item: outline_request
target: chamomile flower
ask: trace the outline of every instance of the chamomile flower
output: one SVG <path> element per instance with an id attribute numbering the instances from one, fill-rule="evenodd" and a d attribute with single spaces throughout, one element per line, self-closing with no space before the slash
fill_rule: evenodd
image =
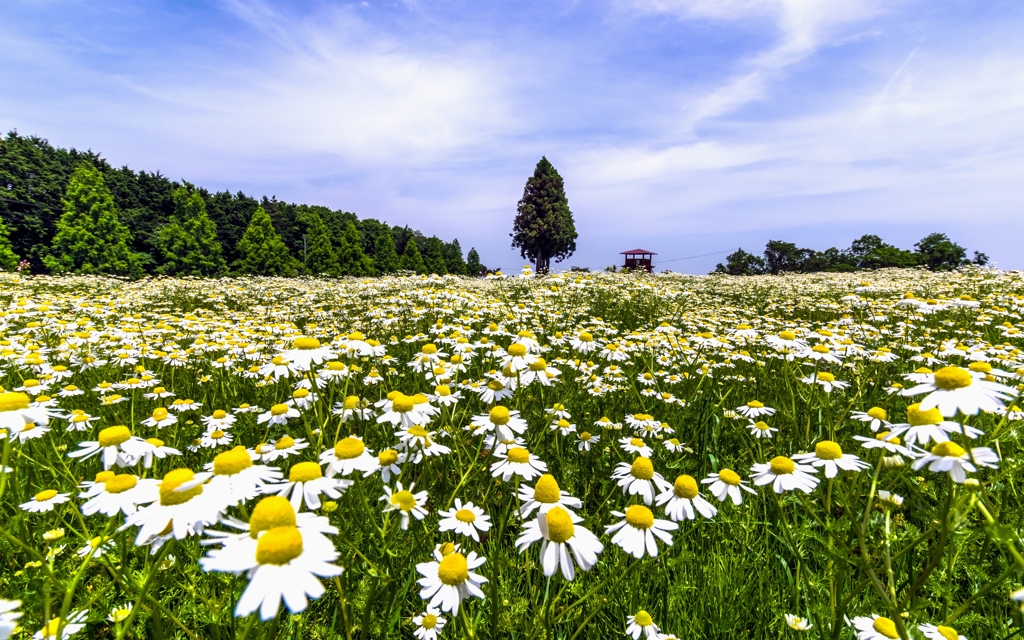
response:
<path id="1" fill-rule="evenodd" d="M 446 618 L 440 615 L 440 611 L 433 607 L 427 607 L 425 612 L 413 617 L 412 621 L 416 628 L 413 633 L 417 640 L 436 640 L 447 622 Z"/>
<path id="2" fill-rule="evenodd" d="M 121 425 L 101 429 L 96 441 L 87 441 L 79 444 L 79 450 L 69 453 L 68 457 L 84 460 L 101 453 L 104 469 L 108 469 L 116 465 L 121 467 L 134 465 L 142 455 L 144 440 L 132 435 L 128 427 Z"/>
<path id="3" fill-rule="evenodd" d="M 807 619 L 796 615 L 785 613 L 785 619 L 788 626 L 795 631 L 806 631 L 812 628 L 813 626 Z"/>
<path id="4" fill-rule="evenodd" d="M 319 464 L 311 460 L 294 464 L 290 468 L 287 481 L 276 483 L 267 483 L 260 488 L 264 494 L 275 494 L 288 498 L 293 508 L 297 511 L 301 510 L 303 503 L 311 510 L 319 509 L 322 504 L 320 496 L 324 495 L 333 500 L 339 498 L 344 491 L 354 483 L 350 480 L 324 476 Z"/>
<path id="5" fill-rule="evenodd" d="M 209 491 L 222 493 L 230 504 L 236 504 L 258 497 L 266 485 L 280 481 L 281 471 L 277 468 L 253 464 L 256 455 L 240 445 L 215 456 L 213 462 L 204 466 L 205 471 L 214 473 L 205 488 Z"/>
<path id="6" fill-rule="evenodd" d="M 987 447 L 974 447 L 969 452 L 959 445 L 951 441 L 944 441 L 937 444 L 913 463 L 912 467 L 915 471 L 926 466 L 930 471 L 938 473 L 948 473 L 955 483 L 962 484 L 966 479 L 966 473 L 977 471 L 976 464 L 984 467 L 998 468 L 999 462 L 999 457 L 994 451 Z"/>
<path id="7" fill-rule="evenodd" d="M 182 455 L 180 450 L 166 445 L 164 441 L 157 438 L 148 438 L 138 445 L 138 455 L 146 469 L 151 468 L 153 463 L 154 458 L 159 459 L 164 459 L 170 456 L 178 456 Z"/>
<path id="8" fill-rule="evenodd" d="M 672 545 L 671 531 L 678 529 L 678 525 L 671 521 L 654 518 L 654 514 L 647 506 L 637 504 L 629 506 L 625 512 L 612 511 L 612 515 L 622 520 L 606 527 L 606 534 L 614 534 L 611 540 L 612 544 L 619 546 L 627 553 L 638 559 L 642 559 L 646 553 L 653 557 L 658 555 L 657 539 L 668 545 Z"/>
<path id="9" fill-rule="evenodd" d="M 858 640 L 894 640 L 900 638 L 895 622 L 889 618 L 873 614 L 870 616 L 861 616 L 853 618 L 851 623 L 857 631 L 857 636 Z"/>
<path id="10" fill-rule="evenodd" d="M 622 449 L 628 453 L 636 454 L 649 459 L 653 451 L 651 447 L 644 443 L 643 439 L 637 438 L 624 437 L 619 439 L 619 442 Z"/>
<path id="11" fill-rule="evenodd" d="M 873 438 L 858 436 L 854 436 L 854 439 L 861 442 L 861 446 L 867 449 L 884 449 L 888 452 L 912 458 L 915 457 L 911 450 L 903 446 L 899 437 L 888 431 L 882 431 Z"/>
<path id="12" fill-rule="evenodd" d="M 955 628 L 942 625 L 922 624 L 917 627 L 927 640 L 967 640 L 966 636 L 959 634 Z"/>
<path id="13" fill-rule="evenodd" d="M 672 520 L 676 522 L 695 519 L 695 511 L 708 520 L 717 514 L 717 508 L 700 496 L 697 481 L 691 476 L 683 474 L 677 477 L 673 485 L 667 488 L 656 497 L 656 504 L 664 507 L 666 515 Z"/>
<path id="14" fill-rule="evenodd" d="M 97 474 L 96 481 L 85 491 L 79 494 L 79 498 L 89 498 L 80 506 L 82 514 L 88 516 L 99 512 L 111 518 L 121 512 L 127 516 L 136 512 L 139 505 L 147 504 L 159 499 L 159 481 L 152 479 L 142 479 L 130 474 L 116 474 L 108 471 Z"/>
<path id="15" fill-rule="evenodd" d="M 379 499 L 385 503 L 384 512 L 399 510 L 401 517 L 401 529 L 407 530 L 410 522 L 410 518 L 414 517 L 418 520 L 422 520 L 428 513 L 424 506 L 427 499 L 427 491 L 412 493 L 416 483 L 411 483 L 408 489 L 404 489 L 401 482 L 397 482 L 395 492 L 388 486 L 384 486 L 385 495 Z"/>
<path id="16" fill-rule="evenodd" d="M 167 408 L 163 407 L 158 407 L 153 410 L 150 418 L 142 420 L 141 424 L 159 429 L 176 423 L 179 419 L 174 415 L 169 413 Z"/>
<path id="17" fill-rule="evenodd" d="M 223 410 L 218 409 L 210 416 L 204 416 L 200 419 L 208 429 L 217 429 L 226 430 L 231 428 L 237 420 L 237 418 Z"/>
<path id="18" fill-rule="evenodd" d="M 826 478 L 835 478 L 840 469 L 855 472 L 868 468 L 868 464 L 855 455 L 844 453 L 838 443 L 831 441 L 825 440 L 817 443 L 814 452 L 794 455 L 793 460 L 809 464 L 814 467 L 824 468 Z"/>
<path id="19" fill-rule="evenodd" d="M 527 482 L 547 471 L 547 465 L 539 458 L 524 447 L 516 447 L 510 447 L 502 454 L 495 452 L 495 456 L 501 459 L 491 465 L 491 472 L 493 477 L 501 477 L 503 481 L 509 481 L 515 474 Z"/>
<path id="20" fill-rule="evenodd" d="M 361 471 L 366 478 L 378 469 L 378 460 L 366 447 L 361 437 L 355 436 L 350 436 L 337 442 L 334 447 L 320 454 L 319 459 L 321 464 L 328 464 L 328 475 L 339 475 L 346 476 L 355 471 Z"/>
<path id="21" fill-rule="evenodd" d="M 711 473 L 705 478 L 701 480 L 701 484 L 709 484 L 709 491 L 722 503 L 727 497 L 731 499 L 734 505 L 742 504 L 743 496 L 742 492 L 756 494 L 736 472 L 728 468 L 724 468 L 718 472 Z"/>
<path id="22" fill-rule="evenodd" d="M 486 533 L 491 527 L 490 517 L 485 514 L 484 510 L 470 502 L 463 504 L 460 498 L 455 498 L 455 508 L 439 512 L 440 519 L 439 526 L 439 531 L 455 531 L 457 534 L 472 538 L 476 541 L 480 542 L 479 532 Z"/>
<path id="23" fill-rule="evenodd" d="M 618 485 L 626 495 L 640 495 L 648 506 L 652 504 L 655 491 L 664 489 L 671 486 L 660 474 L 656 472 L 650 459 L 640 455 L 631 463 L 623 462 L 618 464 L 611 478 L 618 480 Z"/>
<path id="24" fill-rule="evenodd" d="M 734 410 L 739 414 L 748 418 L 755 419 L 764 416 L 772 416 L 777 410 L 766 406 L 758 400 L 751 400 L 746 404 L 738 407 Z"/>
<path id="25" fill-rule="evenodd" d="M 577 438 L 578 438 L 576 445 L 579 451 L 590 451 L 592 446 L 600 442 L 600 435 L 595 434 L 585 431 L 578 434 Z"/>
<path id="26" fill-rule="evenodd" d="M 423 577 L 418 580 L 421 598 L 428 601 L 428 608 L 432 607 L 457 615 L 461 602 L 470 596 L 482 599 L 486 596 L 479 587 L 489 580 L 472 571 L 485 563 L 486 559 L 473 552 L 465 555 L 458 551 L 452 550 L 446 555 L 435 549 L 434 561 L 416 564 L 416 569 Z"/>
<path id="27" fill-rule="evenodd" d="M 97 536 L 88 540 L 85 545 L 79 548 L 76 555 L 81 558 L 90 557 L 97 558 L 102 556 L 106 553 L 113 551 L 115 547 L 115 541 L 109 537 Z"/>
<path id="28" fill-rule="evenodd" d="M 879 407 L 872 407 L 866 412 L 851 412 L 851 418 L 868 424 L 872 431 L 876 432 L 881 428 L 888 428 L 890 424 L 888 421 L 888 415 L 886 411 Z"/>
<path id="29" fill-rule="evenodd" d="M 635 615 L 627 616 L 627 623 L 626 634 L 630 636 L 633 640 L 638 640 L 642 635 L 649 640 L 657 640 L 660 633 L 659 627 L 655 624 L 651 615 L 645 610 L 639 610 Z"/>
<path id="30" fill-rule="evenodd" d="M 850 383 L 836 380 L 834 375 L 828 372 L 820 371 L 809 376 L 800 379 L 803 383 L 812 385 L 816 384 L 822 387 L 824 393 L 830 393 L 834 390 L 842 390 L 848 387 Z"/>
<path id="31" fill-rule="evenodd" d="M 299 453 L 308 447 L 309 443 L 303 438 L 293 438 L 287 434 L 273 441 L 272 448 L 263 455 L 263 459 L 268 462 L 286 459 L 290 457 L 299 455 Z"/>
<path id="32" fill-rule="evenodd" d="M 378 454 L 378 463 L 382 481 L 385 483 L 389 483 L 392 476 L 396 477 L 401 474 L 401 468 L 396 464 L 400 461 L 400 456 L 397 450 L 393 449 L 385 449 Z"/>
<path id="33" fill-rule="evenodd" d="M 522 517 L 526 518 L 535 510 L 539 509 L 539 513 L 545 513 L 556 506 L 572 510 L 582 508 L 582 502 L 578 499 L 573 497 L 567 492 L 561 490 L 555 478 L 550 474 L 544 474 L 537 481 L 533 488 L 523 484 L 519 489 L 519 497 L 522 503 L 520 511 Z"/>
<path id="34" fill-rule="evenodd" d="M 16 610 L 21 606 L 21 600 L 6 600 L 0 599 L 0 640 L 8 640 L 18 626 L 17 622 L 22 616 L 22 612 Z"/>
<path id="35" fill-rule="evenodd" d="M 492 408 L 488 414 L 474 416 L 468 428 L 474 436 L 484 433 L 496 433 L 501 440 L 513 440 L 517 434 L 523 434 L 527 428 L 527 422 L 519 416 L 519 412 L 499 405 Z"/>
<path id="36" fill-rule="evenodd" d="M 268 423 L 270 425 L 282 425 L 287 423 L 288 419 L 301 417 L 300 412 L 295 408 L 286 404 L 281 403 L 273 405 L 267 412 L 261 414 L 257 420 L 258 424 Z"/>
<path id="37" fill-rule="evenodd" d="M 775 492 L 779 494 L 796 489 L 809 494 L 821 481 L 813 475 L 817 470 L 811 465 L 798 463 L 792 459 L 784 456 L 777 456 L 767 463 L 755 464 L 752 470 L 752 479 L 757 486 L 772 484 Z"/>
<path id="38" fill-rule="evenodd" d="M 70 494 L 64 493 L 59 493 L 55 490 L 51 489 L 46 489 L 38 493 L 30 500 L 20 505 L 20 508 L 28 512 L 39 513 L 52 511 L 56 505 L 66 503 L 70 498 Z"/>
<path id="39" fill-rule="evenodd" d="M 230 503 L 230 497 L 216 491 L 204 491 L 204 483 L 211 477 L 210 473 L 196 473 L 186 468 L 179 468 L 166 473 L 158 486 L 158 500 L 127 517 L 124 525 L 128 527 L 137 526 L 139 530 L 136 539 L 136 545 L 149 544 L 159 537 L 172 536 L 176 539 L 181 539 L 202 531 L 204 526 L 214 523 Z"/>
<path id="40" fill-rule="evenodd" d="M 392 392 L 383 407 L 384 413 L 377 418 L 377 423 L 387 423 L 401 427 L 410 427 L 414 425 L 424 425 L 430 422 L 434 413 L 433 409 L 423 396 L 424 402 L 417 402 L 417 396 L 408 396 L 399 392 Z"/>
<path id="41" fill-rule="evenodd" d="M 588 571 L 596 564 L 598 554 L 603 550 L 603 546 L 592 532 L 578 524 L 583 520 L 567 509 L 556 506 L 538 516 L 524 526 L 524 531 L 517 540 L 516 545 L 520 553 L 537 541 L 542 541 L 540 552 L 541 565 L 545 575 L 549 577 L 560 569 L 565 580 L 573 580 L 575 573 L 573 558 L 583 571 Z"/>
<path id="42" fill-rule="evenodd" d="M 409 458 L 414 464 L 418 464 L 424 457 L 442 456 L 451 452 L 450 448 L 437 442 L 435 432 L 426 430 L 422 425 L 414 425 L 394 433 L 401 443 L 400 448 L 409 453 Z"/>
<path id="43" fill-rule="evenodd" d="M 930 393 L 919 403 L 923 412 L 937 407 L 944 417 L 952 417 L 959 411 L 966 415 L 976 415 L 978 411 L 993 412 L 1003 408 L 1003 402 L 1015 396 L 1016 392 L 1013 388 L 986 380 L 984 375 L 978 375 L 969 370 L 954 366 L 948 366 L 940 369 L 932 374 L 932 379 L 903 392 L 903 395 L 913 396 L 923 393 Z"/>
<path id="44" fill-rule="evenodd" d="M 337 354 L 328 347 L 322 345 L 318 339 L 310 337 L 301 337 L 293 339 L 292 348 L 282 351 L 280 354 L 284 359 L 292 363 L 293 367 L 299 371 L 308 371 L 312 365 L 319 365 L 328 360 L 334 358 Z"/>
<path id="45" fill-rule="evenodd" d="M 758 439 L 765 438 L 770 439 L 774 433 L 778 432 L 778 429 L 770 426 L 766 423 L 762 421 L 756 421 L 750 420 L 747 426 L 747 428 L 751 435 Z"/>
<path id="46" fill-rule="evenodd" d="M 332 412 L 341 417 L 343 423 L 353 419 L 368 419 L 372 417 L 373 413 L 372 409 L 364 405 L 363 401 L 359 396 L 353 395 L 348 395 L 342 403 L 335 403 Z"/>
<path id="47" fill-rule="evenodd" d="M 53 618 L 41 629 L 32 636 L 33 640 L 66 640 L 85 628 L 86 611 L 79 611 L 71 614 L 65 619 L 58 617 Z"/>
<path id="48" fill-rule="evenodd" d="M 908 445 L 920 444 L 925 445 L 932 441 L 943 442 L 949 439 L 948 435 L 954 433 L 961 433 L 969 438 L 974 438 L 981 434 L 981 431 L 969 426 L 945 420 L 938 408 L 922 410 L 920 403 L 909 406 L 907 410 L 907 423 L 892 424 L 892 435 L 901 437 Z"/>
<path id="49" fill-rule="evenodd" d="M 295 511 L 287 501 L 276 497 L 269 497 L 258 503 L 250 518 L 248 535 L 226 537 L 222 547 L 211 551 L 200 562 L 204 570 L 245 574 L 250 581 L 235 607 L 235 616 L 244 617 L 258 610 L 262 620 L 269 620 L 277 616 L 282 600 L 292 614 L 300 613 L 308 606 L 308 598 L 319 598 L 326 590 L 316 577 L 333 577 L 341 574 L 342 568 L 335 565 L 338 555 L 333 544 L 323 533 L 337 533 L 337 529 L 328 525 L 325 517 L 315 516 L 316 524 L 310 527 L 300 527 Z"/>

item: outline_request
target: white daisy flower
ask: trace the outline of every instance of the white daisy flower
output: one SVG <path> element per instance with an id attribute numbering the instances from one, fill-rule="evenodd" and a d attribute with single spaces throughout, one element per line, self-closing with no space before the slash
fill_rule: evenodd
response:
<path id="1" fill-rule="evenodd" d="M 88 441 L 79 443 L 79 450 L 69 453 L 68 457 L 84 460 L 101 453 L 104 469 L 109 469 L 115 465 L 123 467 L 134 465 L 142 455 L 144 440 L 131 434 L 130 430 L 126 426 L 118 425 L 101 430 L 96 441 Z"/>
<path id="2" fill-rule="evenodd" d="M 881 428 L 888 428 L 890 424 L 887 420 L 888 416 L 886 411 L 879 407 L 872 407 L 866 412 L 851 412 L 851 418 L 863 422 L 867 423 L 873 432 L 877 432 Z"/>
<path id="3" fill-rule="evenodd" d="M 331 477 L 324 477 L 319 463 L 311 461 L 306 461 L 291 465 L 287 482 L 265 484 L 261 489 L 264 494 L 276 494 L 290 499 L 291 506 L 297 511 L 301 510 L 303 503 L 311 510 L 319 509 L 322 503 L 320 497 L 321 493 L 331 499 L 338 499 L 344 491 L 354 483 L 350 480 Z"/>
<path id="4" fill-rule="evenodd" d="M 87 616 L 87 611 L 78 611 L 69 615 L 67 619 L 63 619 L 59 617 L 53 618 L 41 629 L 32 636 L 33 640 L 66 640 L 85 628 L 85 619 Z"/>
<path id="5" fill-rule="evenodd" d="M 430 422 L 435 410 L 426 402 L 416 403 L 416 396 L 408 396 L 399 392 L 392 392 L 383 406 L 384 413 L 377 418 L 378 423 L 387 423 L 402 427 L 410 427 L 414 425 L 424 425 Z M 427 401 L 424 395 L 422 400 Z"/>
<path id="6" fill-rule="evenodd" d="M 600 435 L 593 434 L 587 431 L 585 431 L 578 434 L 578 440 L 576 444 L 579 451 L 590 451 L 592 446 L 593 445 L 599 443 L 600 439 Z"/>
<path id="7" fill-rule="evenodd" d="M 778 428 L 771 427 L 766 423 L 762 421 L 756 421 L 750 420 L 747 426 L 747 428 L 751 434 L 758 439 L 765 438 L 770 439 L 774 433 L 778 432 Z"/>
<path id="8" fill-rule="evenodd" d="M 377 457 L 382 480 L 385 484 L 390 482 L 391 477 L 398 477 L 401 473 L 401 468 L 396 464 L 400 461 L 400 456 L 397 450 L 393 449 L 387 449 L 380 452 Z"/>
<path id="9" fill-rule="evenodd" d="M 204 492 L 204 483 L 211 477 L 210 473 L 195 473 L 189 469 L 179 468 L 166 473 L 160 482 L 158 500 L 128 516 L 125 522 L 125 527 L 138 526 L 139 530 L 136 540 L 137 545 L 149 544 L 166 535 L 181 539 L 202 531 L 203 527 L 216 521 L 229 504 L 229 498 L 221 492 Z"/>
<path id="10" fill-rule="evenodd" d="M 490 517 L 485 514 L 484 510 L 470 502 L 463 505 L 461 499 L 455 498 L 455 508 L 439 512 L 440 519 L 439 526 L 439 531 L 454 531 L 458 534 L 473 538 L 476 542 L 480 541 L 478 532 L 487 532 L 491 527 Z"/>
<path id="11" fill-rule="evenodd" d="M 654 497 L 654 492 L 671 486 L 660 474 L 654 471 L 653 464 L 649 458 L 641 456 L 635 459 L 632 464 L 624 462 L 619 463 L 611 478 L 618 480 L 618 485 L 626 495 L 639 495 L 643 498 L 646 505 L 651 505 Z"/>
<path id="12" fill-rule="evenodd" d="M 659 627 L 655 624 L 651 615 L 645 610 L 640 610 L 635 615 L 627 616 L 627 622 L 626 635 L 628 635 L 634 640 L 638 640 L 642 635 L 649 640 L 658 640 L 660 633 Z"/>
<path id="13" fill-rule="evenodd" d="M 807 464 L 798 464 L 794 460 L 784 456 L 777 456 L 767 463 L 755 464 L 752 470 L 752 478 L 756 486 L 772 484 L 775 492 L 779 494 L 796 489 L 809 493 L 817 486 L 820 480 L 812 474 L 816 473 L 816 469 L 812 466 Z"/>
<path id="14" fill-rule="evenodd" d="M 475 416 L 468 427 L 473 435 L 479 435 L 485 433 L 494 433 L 502 440 L 513 440 L 517 434 L 523 434 L 527 428 L 527 422 L 519 416 L 519 411 L 511 411 L 507 408 L 499 405 L 492 408 L 489 414 Z"/>
<path id="15" fill-rule="evenodd" d="M 520 510 L 521 516 L 525 519 L 535 510 L 539 509 L 539 513 L 545 513 L 556 506 L 571 510 L 582 508 L 582 502 L 578 499 L 573 497 L 567 492 L 561 490 L 552 474 L 543 474 L 532 488 L 526 485 L 521 485 L 519 489 L 519 497 L 522 503 Z"/>
<path id="16" fill-rule="evenodd" d="M 26 511 L 37 513 L 52 511 L 56 505 L 68 502 L 71 494 L 63 493 L 59 493 L 55 490 L 51 489 L 46 489 L 36 494 L 33 499 L 21 504 L 20 508 Z"/>
<path id="17" fill-rule="evenodd" d="M 159 498 L 159 481 L 152 479 L 142 479 L 130 474 L 117 474 L 107 471 L 96 475 L 96 481 L 83 492 L 79 494 L 79 498 L 89 499 L 81 505 L 82 514 L 88 516 L 98 512 L 111 518 L 121 512 L 127 516 L 136 512 L 139 505 L 151 503 Z"/>
<path id="18" fill-rule="evenodd" d="M 410 521 L 410 516 L 422 521 L 429 513 L 424 507 L 427 500 L 427 492 L 423 491 L 416 493 L 412 493 L 416 483 L 411 483 L 408 489 L 404 489 L 402 484 L 399 480 L 396 484 L 397 489 L 393 492 L 389 486 L 384 486 L 385 495 L 379 499 L 385 503 L 384 512 L 399 510 L 401 517 L 401 528 L 407 531 Z"/>
<path id="19" fill-rule="evenodd" d="M 744 417 L 755 419 L 764 416 L 772 416 L 777 410 L 766 406 L 758 400 L 751 400 L 746 404 L 735 408 L 736 412 Z"/>
<path id="20" fill-rule="evenodd" d="M 160 428 L 175 424 L 179 419 L 174 415 L 169 413 L 167 408 L 163 407 L 158 407 L 153 410 L 150 418 L 145 419 L 141 421 L 141 424 L 151 427 Z"/>
<path id="21" fill-rule="evenodd" d="M 861 616 L 853 618 L 851 624 L 856 628 L 858 640 L 894 640 L 901 637 L 893 620 L 889 618 L 873 614 L 870 616 Z"/>
<path id="22" fill-rule="evenodd" d="M 917 627 L 927 640 L 967 640 L 966 636 L 959 634 L 957 630 L 952 627 L 942 625 L 922 624 Z"/>
<path id="23" fill-rule="evenodd" d="M 346 476 L 355 471 L 361 471 L 366 478 L 378 469 L 378 460 L 365 446 L 362 438 L 355 436 L 350 436 L 337 442 L 333 448 L 321 453 L 319 459 L 321 464 L 328 464 L 328 475 L 332 476 L 339 475 Z"/>
<path id="24" fill-rule="evenodd" d="M 972 439 L 982 434 L 981 430 L 954 422 L 944 420 L 940 410 L 934 407 L 928 410 L 922 410 L 920 403 L 909 406 L 907 410 L 907 423 L 892 424 L 892 435 L 901 437 L 908 445 L 918 444 L 925 445 L 930 441 L 943 442 L 949 439 L 948 434 L 960 433 Z"/>
<path id="25" fill-rule="evenodd" d="M 796 615 L 787 613 L 785 616 L 786 624 L 792 629 L 798 631 L 805 631 L 811 629 L 813 626 L 807 619 Z"/>
<path id="26" fill-rule="evenodd" d="M 310 337 L 300 337 L 293 340 L 291 349 L 282 351 L 279 355 L 292 364 L 294 368 L 300 371 L 307 371 L 314 365 L 319 365 L 330 359 L 334 358 L 338 355 L 328 347 L 322 345 L 318 339 Z"/>
<path id="27" fill-rule="evenodd" d="M 445 455 L 451 452 L 450 448 L 437 442 L 433 431 L 427 431 L 422 425 L 414 425 L 394 433 L 401 443 L 400 448 L 405 452 L 414 464 L 418 464 L 424 456 L 431 457 Z"/>
<path id="28" fill-rule="evenodd" d="M 272 462 L 281 459 L 285 459 L 289 457 L 298 455 L 304 449 L 308 448 L 309 444 L 304 438 L 293 438 L 287 435 L 285 435 L 273 442 L 271 449 L 262 455 L 265 462 Z"/>
<path id="29" fill-rule="evenodd" d="M 252 464 L 258 456 L 241 445 L 215 456 L 213 462 L 205 465 L 204 470 L 214 473 L 203 490 L 214 492 L 220 492 L 231 505 L 250 500 L 260 495 L 265 484 L 278 482 L 281 478 L 281 472 L 278 468 Z"/>
<path id="30" fill-rule="evenodd" d="M 237 418 L 223 410 L 218 409 L 210 416 L 204 416 L 200 419 L 208 429 L 220 429 L 224 430 L 229 429 L 233 426 Z"/>
<path id="31" fill-rule="evenodd" d="M 578 524 L 582 519 L 566 509 L 556 506 L 544 513 L 539 513 L 537 517 L 524 525 L 524 530 L 515 544 L 521 553 L 535 542 L 542 541 L 540 552 L 540 559 L 545 576 L 551 577 L 560 569 L 565 580 L 573 580 L 576 572 L 572 557 L 583 571 L 588 571 L 596 564 L 598 555 L 604 547 L 593 533 Z"/>
<path id="32" fill-rule="evenodd" d="M 645 443 L 642 439 L 635 437 L 624 437 L 619 439 L 620 447 L 628 453 L 637 454 L 645 458 L 650 458 L 653 451 L 651 447 Z"/>
<path id="33" fill-rule="evenodd" d="M 741 505 L 743 500 L 742 491 L 756 495 L 756 491 L 747 486 L 745 481 L 734 471 L 726 467 L 716 473 L 711 473 L 705 478 L 701 480 L 701 484 L 709 484 L 709 492 L 717 498 L 720 502 L 724 501 L 727 497 L 731 499 L 734 505 Z"/>
<path id="34" fill-rule="evenodd" d="M 979 411 L 994 412 L 1004 407 L 1003 403 L 1016 395 L 1016 391 L 1010 387 L 986 380 L 984 374 L 977 374 L 969 370 L 954 366 L 950 366 L 937 370 L 930 380 L 903 392 L 903 395 L 911 396 L 931 392 L 920 403 L 922 412 L 937 407 L 943 416 L 952 417 L 959 411 L 966 415 L 976 415 Z"/>
<path id="35" fill-rule="evenodd" d="M 837 381 L 834 375 L 828 372 L 820 371 L 815 374 L 799 379 L 806 384 L 817 384 L 821 386 L 825 393 L 830 393 L 834 390 L 842 390 L 849 387 L 850 382 L 841 381 Z"/>
<path id="36" fill-rule="evenodd" d="M 355 395 L 348 395 L 342 403 L 335 403 L 332 412 L 342 418 L 342 424 L 352 419 L 370 419 L 373 414 L 373 410 L 365 406 L 360 397 Z"/>
<path id="37" fill-rule="evenodd" d="M 912 468 L 917 471 L 926 465 L 930 471 L 938 473 L 947 472 L 955 483 L 962 484 L 966 479 L 966 473 L 978 471 L 975 464 L 985 467 L 998 468 L 999 462 L 999 457 L 994 451 L 987 447 L 974 447 L 969 452 L 954 442 L 950 441 L 936 443 L 929 453 L 922 450 L 923 455 L 913 463 Z"/>
<path id="38" fill-rule="evenodd" d="M 301 417 L 300 412 L 295 408 L 286 404 L 281 403 L 273 405 L 267 412 L 261 414 L 257 420 L 258 424 L 268 423 L 270 425 L 282 425 L 287 423 L 288 419 Z"/>
<path id="39" fill-rule="evenodd" d="M 440 611 L 433 607 L 427 607 L 426 611 L 414 617 L 412 621 L 416 628 L 413 633 L 417 640 L 436 640 L 447 622 L 446 618 L 440 615 Z"/>
<path id="40" fill-rule="evenodd" d="M 154 458 L 163 459 L 169 456 L 178 456 L 182 455 L 181 451 L 175 448 L 167 446 L 164 441 L 157 438 L 148 438 L 138 445 L 137 454 L 146 469 L 151 468 L 153 463 Z"/>
<path id="41" fill-rule="evenodd" d="M 518 475 L 525 481 L 530 481 L 547 471 L 547 465 L 525 447 L 510 447 L 504 454 L 494 453 L 500 460 L 492 464 L 491 469 L 492 476 L 501 478 L 506 482 L 511 479 L 513 475 Z"/>
<path id="42" fill-rule="evenodd" d="M 612 544 L 619 546 L 627 553 L 638 559 L 642 559 L 646 553 L 653 557 L 658 555 L 656 538 L 668 545 L 672 544 L 671 532 L 679 528 L 677 524 L 667 520 L 655 519 L 652 511 L 644 505 L 632 505 L 627 508 L 625 513 L 617 511 L 612 511 L 612 515 L 622 520 L 606 528 L 606 534 L 614 534 L 611 540 Z"/>
<path id="43" fill-rule="evenodd" d="M 840 469 L 855 472 L 868 468 L 868 464 L 855 455 L 844 453 L 838 443 L 832 441 L 824 440 L 816 444 L 814 453 L 795 454 L 792 459 L 803 463 L 808 463 L 814 467 L 824 467 L 826 478 L 835 478 Z"/>
<path id="44" fill-rule="evenodd" d="M 656 497 L 656 505 L 664 506 L 666 515 L 672 520 L 676 522 L 695 519 L 695 511 L 708 520 L 717 514 L 717 508 L 700 496 L 697 481 L 691 476 L 683 474 L 677 477 L 675 482 Z"/>
<path id="45" fill-rule="evenodd" d="M 423 577 L 417 581 L 421 588 L 420 597 L 428 601 L 428 607 L 434 607 L 457 616 L 461 602 L 471 596 L 483 599 L 485 595 L 479 587 L 488 580 L 472 570 L 485 563 L 485 559 L 472 551 L 467 556 L 455 550 L 445 555 L 435 549 L 435 561 L 416 564 L 416 569 Z"/>
<path id="46" fill-rule="evenodd" d="M 915 457 L 912 451 L 906 447 L 902 446 L 900 438 L 888 431 L 882 431 L 873 438 L 858 436 L 854 436 L 854 439 L 862 442 L 861 446 L 867 449 L 875 449 L 879 448 L 884 449 L 890 453 L 895 453 L 910 458 Z"/>

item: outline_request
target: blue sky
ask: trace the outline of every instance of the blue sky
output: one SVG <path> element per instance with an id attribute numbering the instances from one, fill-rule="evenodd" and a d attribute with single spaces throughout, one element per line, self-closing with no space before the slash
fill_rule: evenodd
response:
<path id="1" fill-rule="evenodd" d="M 1024 215 L 1024 2 L 891 0 L 578 0 L 347 2 L 6 0 L 0 29 L 0 129 L 45 136 L 57 145 L 97 149 L 114 164 L 155 171 L 205 186 L 340 208 L 476 246 L 486 264 L 514 270 L 524 263 L 507 238 L 525 180 L 543 154 L 561 171 L 580 235 L 577 254 L 562 264 L 599 268 L 618 261 L 617 252 L 641 245 L 667 260 L 743 247 L 758 253 L 768 239 L 786 239 L 814 249 L 845 246 L 866 232 L 908 249 L 927 232 L 943 231 L 971 250 L 984 250 L 1002 268 L 1024 268 Z M 673 270 L 702 274 L 724 259 L 724 254 L 666 263 Z"/>

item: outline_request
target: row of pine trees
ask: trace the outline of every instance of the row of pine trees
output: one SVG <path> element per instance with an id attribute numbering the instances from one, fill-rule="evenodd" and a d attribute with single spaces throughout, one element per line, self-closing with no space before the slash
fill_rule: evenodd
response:
<path id="1" fill-rule="evenodd" d="M 210 193 L 186 182 L 174 183 L 157 173 L 135 172 L 127 168 L 113 169 L 95 153 L 55 148 L 45 140 L 11 133 L 0 139 L 0 271 L 24 267 L 36 272 L 104 274 L 139 277 L 149 274 L 208 276 L 231 274 L 292 276 L 297 275 L 368 276 L 401 272 L 478 275 L 485 271 L 474 248 L 464 257 L 457 239 L 449 243 L 404 227 L 392 227 L 373 219 L 359 219 L 353 214 L 324 207 L 283 203 L 273 198 L 257 200 L 242 193 Z"/>

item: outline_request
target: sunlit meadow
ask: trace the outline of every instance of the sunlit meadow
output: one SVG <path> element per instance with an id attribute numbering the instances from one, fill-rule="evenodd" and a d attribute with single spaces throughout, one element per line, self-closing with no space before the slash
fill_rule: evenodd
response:
<path id="1" fill-rule="evenodd" d="M 143 280 L 0 276 L 0 638 L 589 638 L 922 638 L 946 640 L 1014 637 L 1021 632 L 1022 505 L 1015 479 L 1021 466 L 1024 274 L 973 269 L 941 274 L 918 270 L 770 277 L 592 274 L 465 278 Z"/>

